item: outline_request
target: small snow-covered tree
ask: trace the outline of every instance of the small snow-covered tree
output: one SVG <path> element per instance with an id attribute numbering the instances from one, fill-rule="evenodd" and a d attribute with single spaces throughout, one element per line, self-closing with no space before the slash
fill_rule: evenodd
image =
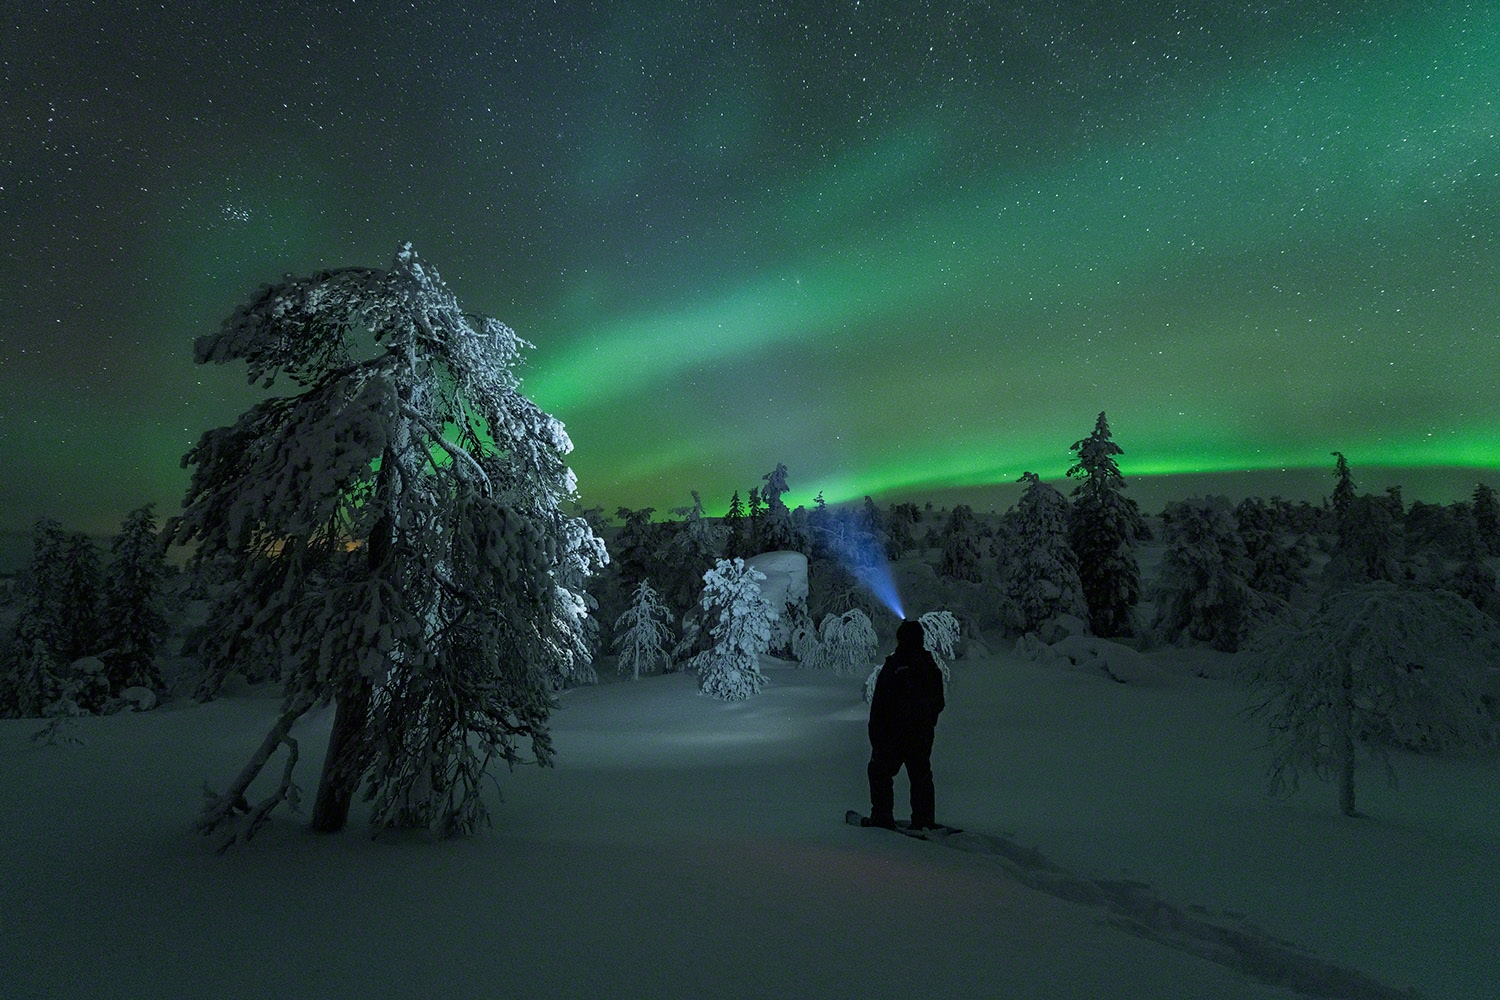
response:
<path id="1" fill-rule="evenodd" d="M 1437 749 L 1480 744 L 1487 739 L 1491 724 L 1480 697 L 1482 672 L 1500 656 L 1500 627 L 1461 598 L 1445 591 L 1419 591 L 1381 581 L 1330 595 L 1316 613 L 1304 619 L 1288 613 L 1258 634 L 1240 658 L 1239 679 L 1253 691 L 1252 713 L 1266 720 L 1271 732 L 1271 776 L 1273 792 L 1294 790 L 1302 771 L 1337 780 L 1340 812 L 1355 816 L 1356 742 L 1369 739 L 1377 751 L 1391 745 Z"/>
<path id="2" fill-rule="evenodd" d="M 642 673 L 649 673 L 659 665 L 664 669 L 670 669 L 670 649 L 673 642 L 670 625 L 672 615 L 646 580 L 642 580 L 634 592 L 631 605 L 615 622 L 615 647 L 619 653 L 618 669 L 621 674 L 629 673 L 633 679 L 639 679 Z"/>
<path id="3" fill-rule="evenodd" d="M 1092 435 L 1071 445 L 1077 456 L 1077 463 L 1067 470 L 1068 477 L 1082 477 L 1082 481 L 1073 491 L 1074 500 L 1070 511 L 1069 540 L 1077 559 L 1080 581 L 1089 612 L 1090 629 L 1098 637 L 1127 636 L 1133 633 L 1132 610 L 1141 596 L 1140 568 L 1134 553 L 1135 543 L 1149 534 L 1135 502 L 1123 495 L 1126 484 L 1114 459 L 1124 451 L 1112 439 L 1104 411 L 1099 413 Z"/>
<path id="4" fill-rule="evenodd" d="M 499 321 L 470 314 L 408 244 L 400 248 L 390 269 L 344 268 L 267 286 L 194 348 L 198 363 L 246 361 L 252 383 L 290 382 L 294 391 L 257 403 L 235 425 L 206 432 L 184 461 L 195 468 L 182 513 L 167 529 L 173 542 L 197 544 L 197 561 L 231 560 L 236 570 L 216 616 L 230 626 L 234 657 L 215 657 L 220 675 L 240 661 L 281 664 L 284 692 L 281 715 L 232 786 L 208 800 L 199 829 L 234 839 L 251 835 L 280 802 L 296 798 L 294 722 L 310 709 L 333 700 L 337 708 L 311 823 L 326 832 L 344 826 L 353 794 L 365 784 L 374 826 L 426 826 L 448 834 L 470 831 L 488 818 L 480 787 L 494 762 L 551 761 L 547 723 L 555 690 L 575 676 L 587 651 L 586 602 L 577 582 L 606 558 L 586 520 L 563 513 L 576 488 L 565 458 L 572 446 L 561 424 L 523 396 L 515 369 L 526 343 Z M 279 785 L 240 818 L 250 783 L 282 746 L 288 749 Z"/>
<path id="5" fill-rule="evenodd" d="M 168 570 L 152 507 L 147 505 L 130 512 L 111 544 L 111 557 L 105 591 L 103 630 L 104 660 L 108 669 L 112 694 L 117 694 L 126 687 L 137 686 L 159 689 L 163 686 L 161 675 L 155 664 L 155 657 L 166 635 L 168 626 L 164 609 L 164 590 Z"/>
<path id="6" fill-rule="evenodd" d="M 801 643 L 798 653 L 803 666 L 812 669 L 827 670 L 840 675 L 857 675 L 867 671 L 877 656 L 878 640 L 869 617 L 860 609 L 852 609 L 842 614 L 825 616 L 818 628 L 815 640 Z"/>
<path id="7" fill-rule="evenodd" d="M 1250 587 L 1248 579 L 1251 569 L 1228 499 L 1219 495 L 1168 503 L 1163 513 L 1165 550 L 1157 586 L 1158 609 L 1155 626 L 1168 641 L 1184 637 L 1206 642 L 1219 651 L 1236 651 L 1267 610 L 1270 601 Z"/>
<path id="8" fill-rule="evenodd" d="M 760 656 L 769 649 L 773 624 L 779 613 L 761 596 L 760 583 L 766 579 L 765 574 L 737 559 L 720 561 L 704 575 L 704 586 L 700 603 L 710 620 L 711 647 L 693 657 L 689 666 L 696 671 L 703 692 L 725 700 L 742 700 L 759 692 L 765 680 L 759 665 Z"/>
<path id="9" fill-rule="evenodd" d="M 1059 492 L 1044 482 L 1034 473 L 1026 472 L 1021 479 L 1028 485 L 1018 504 L 1011 528 L 1013 557 L 1006 568 L 1005 594 L 1020 617 L 1018 624 L 1022 632 L 1029 632 L 1060 615 L 1071 615 L 1087 621 L 1088 611 L 1078 572 L 1077 559 L 1069 540 L 1069 505 Z"/>

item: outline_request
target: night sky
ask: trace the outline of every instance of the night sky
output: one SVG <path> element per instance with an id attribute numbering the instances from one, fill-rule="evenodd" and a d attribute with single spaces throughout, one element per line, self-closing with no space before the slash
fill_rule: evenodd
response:
<path id="1" fill-rule="evenodd" d="M 410 239 L 470 309 L 497 316 L 532 343 L 525 391 L 568 424 L 585 505 L 677 507 L 697 488 L 713 514 L 783 461 L 797 502 L 875 494 L 899 499 L 1065 471 L 1071 445 L 1107 410 L 1132 485 L 1166 474 L 1312 469 L 1331 485 L 1332 449 L 1348 454 L 1362 488 L 1433 477 L 1457 500 L 1500 464 L 1500 4 L 1438 0 L 969 3 L 870 2 L 418 3 L 14 3 L 0 34 L 5 112 L 0 127 L 0 468 L 0 530 L 26 529 L 42 513 L 84 530 L 111 532 L 141 502 L 175 513 L 188 480 L 179 459 L 204 429 L 230 422 L 257 397 L 240 367 L 195 367 L 190 346 L 268 279 L 334 265 L 384 265 Z"/>

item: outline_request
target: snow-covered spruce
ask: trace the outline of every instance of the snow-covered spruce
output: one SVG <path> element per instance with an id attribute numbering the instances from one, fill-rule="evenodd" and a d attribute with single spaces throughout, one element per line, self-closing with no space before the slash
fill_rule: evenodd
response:
<path id="1" fill-rule="evenodd" d="M 670 625 L 672 615 L 646 580 L 642 580 L 634 591 L 631 606 L 619 616 L 614 624 L 615 634 L 614 646 L 619 652 L 618 670 L 621 675 L 629 674 L 633 680 L 657 668 L 670 669 L 671 661 L 669 652 L 673 643 Z"/>
<path id="2" fill-rule="evenodd" d="M 720 560 L 704 576 L 704 586 L 700 603 L 711 622 L 710 629 L 713 645 L 690 660 L 688 666 L 697 673 L 702 691 L 725 700 L 742 700 L 759 692 L 765 680 L 759 665 L 760 656 L 769 649 L 773 624 L 779 614 L 761 595 L 759 583 L 766 579 L 765 575 L 736 557 L 732 560 Z"/>
<path id="3" fill-rule="evenodd" d="M 1069 540 L 1070 507 L 1060 493 L 1031 472 L 1025 472 L 1021 480 L 1028 485 L 1016 509 L 1013 544 L 1014 558 L 1007 568 L 1005 592 L 1021 619 L 1015 624 L 1021 632 L 1033 631 L 1046 622 L 1064 614 L 1087 620 L 1088 612 L 1077 567 L 1077 559 Z"/>
<path id="4" fill-rule="evenodd" d="M 1207 642 L 1217 650 L 1236 651 L 1257 624 L 1277 605 L 1274 600 L 1253 590 L 1247 580 L 1254 568 L 1247 554 L 1228 499 L 1219 495 L 1168 503 L 1162 515 L 1166 548 L 1162 559 L 1156 593 L 1158 609 L 1154 626 L 1168 642 L 1187 638 Z"/>
<path id="5" fill-rule="evenodd" d="M 231 787 L 208 799 L 199 829 L 231 841 L 251 835 L 280 802 L 295 798 L 293 722 L 312 707 L 334 699 L 337 709 L 312 821 L 317 830 L 341 829 L 355 791 L 366 784 L 374 826 L 426 826 L 448 834 L 471 830 L 488 819 L 479 789 L 495 762 L 551 761 L 548 721 L 554 691 L 590 660 L 581 580 L 606 559 L 603 547 L 582 518 L 566 516 L 560 507 L 574 497 L 575 481 L 564 460 L 572 446 L 561 424 L 522 395 L 515 367 L 526 343 L 499 321 L 469 314 L 409 244 L 400 248 L 390 269 L 345 268 L 269 285 L 194 348 L 198 363 L 246 362 L 251 381 L 294 388 L 251 407 L 233 426 L 207 431 L 184 460 L 195 468 L 182 513 L 167 528 L 173 542 L 197 545 L 197 561 L 232 560 L 232 582 L 215 615 L 222 628 L 208 645 L 213 681 L 249 662 L 276 666 L 285 685 L 281 715 Z M 251 783 L 282 745 L 289 749 L 279 783 L 255 805 L 244 800 Z"/>
<path id="6" fill-rule="evenodd" d="M 1126 484 L 1113 457 L 1124 453 L 1112 439 L 1105 412 L 1099 413 L 1092 435 L 1071 445 L 1079 460 L 1067 472 L 1068 477 L 1082 477 L 1082 482 L 1074 489 L 1068 536 L 1077 560 L 1081 586 L 1087 603 L 1090 627 L 1097 636 L 1127 636 L 1135 633 L 1131 612 L 1142 594 L 1140 571 L 1134 552 L 1136 543 L 1149 534 L 1135 502 L 1123 494 Z"/>
<path id="7" fill-rule="evenodd" d="M 981 552 L 977 533 L 978 529 L 971 507 L 965 504 L 956 504 L 952 510 L 942 533 L 942 556 L 938 571 L 943 576 L 958 580 L 977 583 L 981 580 L 980 566 Z"/>
<path id="8" fill-rule="evenodd" d="M 0 669 L 0 717 L 40 717 L 76 711 L 65 672 L 68 635 L 63 618 L 63 557 L 66 541 L 61 525 L 48 517 L 37 520 L 32 533 L 33 553 L 21 586 L 21 611 L 5 643 L 3 665 Z"/>
<path id="9" fill-rule="evenodd" d="M 164 608 L 164 591 L 168 570 L 152 506 L 147 505 L 130 512 L 111 545 L 111 558 L 104 588 L 103 645 L 105 652 L 101 655 L 108 667 L 111 692 L 116 695 L 130 687 L 162 688 L 162 679 L 154 659 L 167 633 L 168 625 Z"/>

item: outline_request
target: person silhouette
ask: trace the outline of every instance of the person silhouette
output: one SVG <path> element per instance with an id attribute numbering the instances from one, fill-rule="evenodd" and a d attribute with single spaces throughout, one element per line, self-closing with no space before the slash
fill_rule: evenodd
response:
<path id="1" fill-rule="evenodd" d="M 918 620 L 903 620 L 896 632 L 896 649 L 887 657 L 877 677 L 871 701 L 868 728 L 872 754 L 867 768 L 872 811 L 862 825 L 895 828 L 894 807 L 894 777 L 904 765 L 910 785 L 911 825 L 917 830 L 935 827 L 935 791 L 930 761 L 937 720 L 945 705 L 942 674 L 932 654 L 924 646 L 924 628 Z"/>

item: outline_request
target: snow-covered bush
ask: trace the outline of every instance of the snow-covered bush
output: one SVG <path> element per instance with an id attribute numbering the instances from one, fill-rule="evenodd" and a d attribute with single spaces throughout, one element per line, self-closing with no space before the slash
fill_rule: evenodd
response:
<path id="1" fill-rule="evenodd" d="M 689 665 L 698 675 L 701 688 L 705 693 L 726 700 L 742 700 L 759 692 L 765 680 L 759 665 L 760 656 L 769 649 L 773 625 L 779 614 L 761 595 L 759 584 L 766 576 L 740 559 L 730 560 L 718 560 L 715 567 L 706 573 L 700 604 L 711 621 L 710 630 L 713 646 L 693 657 Z"/>
<path id="2" fill-rule="evenodd" d="M 634 592 L 631 607 L 616 620 L 614 646 L 619 652 L 619 672 L 638 679 L 642 673 L 650 673 L 659 663 L 663 669 L 670 669 L 670 648 L 673 641 L 670 626 L 672 615 L 646 580 L 642 580 Z"/>
<path id="3" fill-rule="evenodd" d="M 815 642 L 803 642 L 803 651 L 799 655 L 802 665 L 811 669 L 828 670 L 839 675 L 856 675 L 868 669 L 877 656 L 878 641 L 872 623 L 866 614 L 857 608 L 841 614 L 825 616 L 818 629 Z"/>
<path id="4" fill-rule="evenodd" d="M 1271 606 L 1271 600 L 1251 589 L 1247 578 L 1252 569 L 1228 499 L 1219 495 L 1168 503 L 1163 514 L 1165 552 L 1162 559 L 1156 592 L 1158 608 L 1155 626 L 1166 641 L 1188 638 L 1209 643 L 1214 649 L 1235 652 Z"/>
<path id="5" fill-rule="evenodd" d="M 1482 700 L 1483 671 L 1500 657 L 1500 627 L 1458 596 L 1444 591 L 1420 591 L 1386 583 L 1374 583 L 1328 596 L 1318 611 L 1305 619 L 1288 613 L 1258 634 L 1239 660 L 1238 677 L 1253 692 L 1252 712 L 1269 723 L 1272 752 L 1270 771 L 1273 792 L 1293 790 L 1302 771 L 1338 780 L 1340 811 L 1355 815 L 1355 747 L 1358 740 L 1370 740 L 1377 750 L 1390 745 L 1433 749 L 1479 744 L 1489 738 L 1491 724 Z"/>
<path id="6" fill-rule="evenodd" d="M 924 613 L 918 620 L 923 627 L 924 645 L 938 659 L 940 666 L 944 661 L 954 659 L 961 630 L 959 620 L 950 611 L 942 610 Z"/>

